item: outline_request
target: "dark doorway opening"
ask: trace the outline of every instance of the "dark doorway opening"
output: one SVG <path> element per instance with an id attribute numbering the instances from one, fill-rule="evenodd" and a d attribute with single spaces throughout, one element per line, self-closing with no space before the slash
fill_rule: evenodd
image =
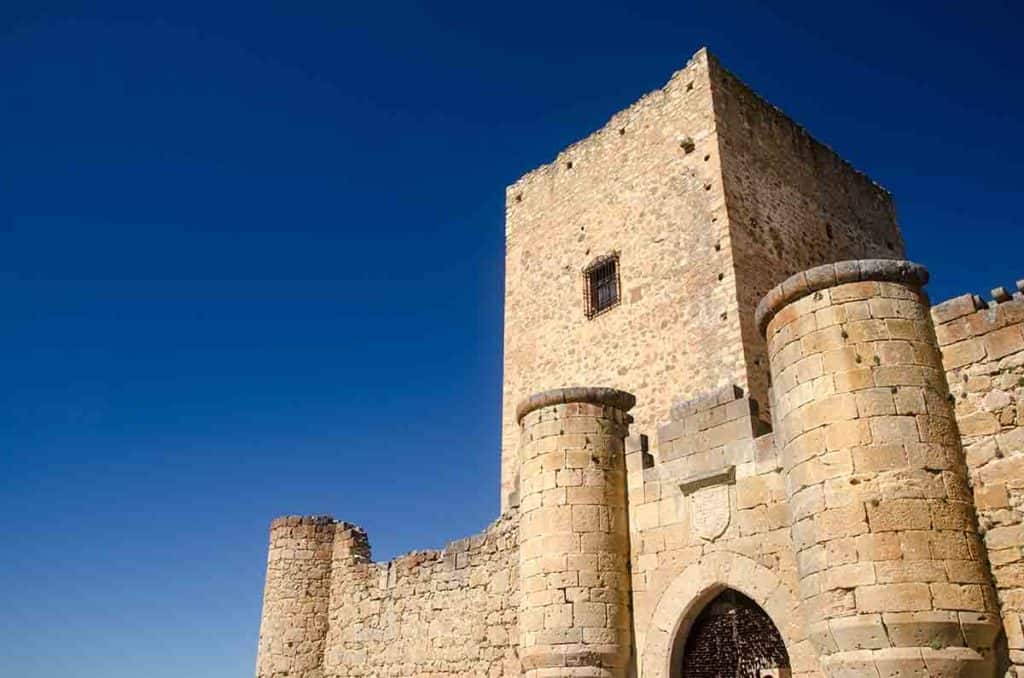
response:
<path id="1" fill-rule="evenodd" d="M 767 614 L 753 601 L 737 591 L 726 589 L 707 604 L 690 627 L 680 660 L 681 664 L 679 675 L 683 678 L 763 678 L 767 676 L 788 676 L 790 664 L 788 654 L 780 634 Z"/>

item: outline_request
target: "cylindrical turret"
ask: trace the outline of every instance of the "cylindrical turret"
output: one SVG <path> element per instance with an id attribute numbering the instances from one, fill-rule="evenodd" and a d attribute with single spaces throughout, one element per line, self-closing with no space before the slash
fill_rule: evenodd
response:
<path id="1" fill-rule="evenodd" d="M 923 286 L 928 271 L 907 261 L 865 260 L 822 266 L 793 276 L 766 296 L 758 308 L 757 322 L 767 336 L 772 379 L 773 415 L 787 480 L 802 601 L 811 636 L 822 656 L 822 667 L 829 676 L 970 676 L 993 675 L 987 665 L 999 626 L 994 592 L 978 535 L 965 464 Z"/>
<path id="2" fill-rule="evenodd" d="M 636 402 L 629 393 L 607 388 L 563 388 L 534 395 L 519 406 L 517 414 L 521 426 L 520 527 L 520 657 L 526 677 L 573 676 L 620 678 L 626 675 L 630 649 L 629 586 L 629 544 L 625 497 L 625 469 L 623 445 L 631 419 L 627 412 Z"/>
<path id="3" fill-rule="evenodd" d="M 268 562 L 257 661 L 257 678 L 321 678 L 323 674 L 322 661 L 328 624 L 327 619 L 330 591 L 332 553 L 337 521 L 327 516 L 300 517 L 290 516 L 276 519 L 271 523 Z"/>

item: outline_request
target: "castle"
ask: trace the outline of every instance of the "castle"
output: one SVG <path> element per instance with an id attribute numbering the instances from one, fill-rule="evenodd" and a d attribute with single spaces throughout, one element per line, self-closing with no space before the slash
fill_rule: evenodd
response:
<path id="1" fill-rule="evenodd" d="M 258 678 L 477 676 L 656 678 L 807 676 L 1024 676 L 1024 522 L 1024 280 L 1013 293 L 997 287 L 990 302 L 970 293 L 933 306 L 924 292 L 928 271 L 907 260 L 890 195 L 764 101 L 701 50 L 669 82 L 507 189 L 501 516 L 483 533 L 384 563 L 372 561 L 367 535 L 357 526 L 327 517 L 285 517 L 272 522 L 257 664 Z"/>

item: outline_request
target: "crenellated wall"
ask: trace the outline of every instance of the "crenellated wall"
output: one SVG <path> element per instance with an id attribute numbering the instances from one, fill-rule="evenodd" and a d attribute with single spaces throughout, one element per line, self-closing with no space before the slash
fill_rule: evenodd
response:
<path id="1" fill-rule="evenodd" d="M 975 503 L 999 599 L 1010 659 L 1020 670 L 1024 670 L 1024 633 L 1021 626 L 1024 613 L 1024 461 L 1024 281 L 1019 281 L 1013 296 L 1002 289 L 993 290 L 993 301 L 986 303 L 977 295 L 966 294 L 937 305 L 931 311 L 951 393 L 954 398 L 956 419 L 966 452 Z"/>

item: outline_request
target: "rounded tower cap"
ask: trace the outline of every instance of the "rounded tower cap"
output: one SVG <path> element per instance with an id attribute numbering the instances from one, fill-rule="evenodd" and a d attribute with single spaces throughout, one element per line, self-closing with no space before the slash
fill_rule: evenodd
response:
<path id="1" fill-rule="evenodd" d="M 636 397 L 628 392 L 608 387 L 568 387 L 549 390 L 534 394 L 520 402 L 516 410 L 516 416 L 517 422 L 532 411 L 553 405 L 575 403 L 586 403 L 609 406 L 626 412 L 636 404 Z"/>
<path id="2" fill-rule="evenodd" d="M 793 275 L 772 289 L 762 298 L 755 311 L 755 323 L 763 336 L 771 319 L 785 306 L 815 292 L 842 284 L 857 282 L 897 282 L 920 288 L 928 282 L 929 274 L 925 266 L 906 260 L 878 259 L 863 259 L 843 261 L 815 267 Z"/>

